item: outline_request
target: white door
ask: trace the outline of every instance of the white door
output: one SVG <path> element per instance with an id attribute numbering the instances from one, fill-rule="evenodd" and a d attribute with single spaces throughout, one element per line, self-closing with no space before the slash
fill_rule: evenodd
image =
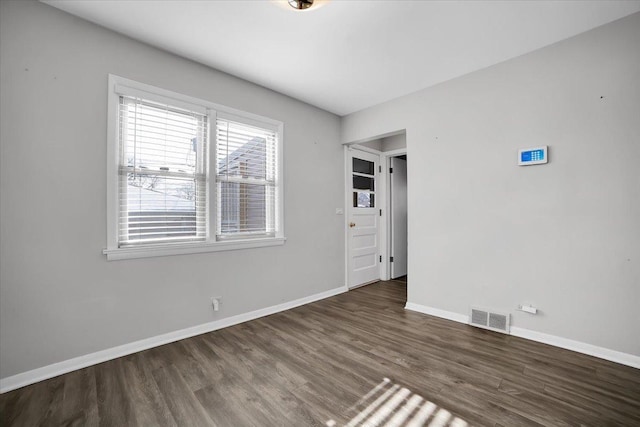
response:
<path id="1" fill-rule="evenodd" d="M 379 243 L 378 235 L 379 219 L 379 201 L 376 197 L 379 156 L 353 149 L 348 152 L 349 173 L 348 178 L 350 191 L 348 197 L 349 202 L 347 211 L 348 229 L 348 276 L 349 288 L 379 280 L 380 276 Z"/>
<path id="2" fill-rule="evenodd" d="M 391 191 L 391 276 L 392 280 L 407 274 L 407 172 L 407 163 L 405 159 L 397 158 L 391 158 L 391 171 L 390 175 Z"/>

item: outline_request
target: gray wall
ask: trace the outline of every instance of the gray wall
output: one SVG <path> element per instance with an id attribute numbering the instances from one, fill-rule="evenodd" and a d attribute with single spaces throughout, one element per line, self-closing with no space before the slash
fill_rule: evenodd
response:
<path id="1" fill-rule="evenodd" d="M 404 133 L 395 135 L 376 139 L 364 142 L 358 142 L 358 145 L 384 152 L 400 149 L 406 148 L 406 134 Z M 353 141 L 347 141 L 350 142 L 355 142 Z"/>
<path id="2" fill-rule="evenodd" d="M 391 151 L 406 148 L 406 136 L 405 132 L 400 134 L 382 138 L 382 151 L 386 152 L 387 151 Z"/>
<path id="3" fill-rule="evenodd" d="M 409 211 L 409 302 L 466 315 L 471 304 L 513 312 L 513 325 L 640 356 L 640 350 L 640 158 L 640 13 L 526 55 L 343 118 L 342 142 L 357 141 L 401 129 L 407 131 Z M 551 162 L 544 166 L 517 167 L 517 149 L 548 144 Z M 514 311 L 518 303 L 532 303 L 542 310 L 538 317 Z"/>
<path id="4" fill-rule="evenodd" d="M 343 206 L 343 152 L 339 142 L 339 117 L 271 91 L 145 45 L 36 2 L 0 2 L 0 7 L 0 72 L 1 76 L 0 133 L 1 225 L 0 234 L 0 374 L 2 378 L 81 355 L 326 291 L 344 285 L 343 217 L 335 216 L 335 208 Z M 108 262 L 101 252 L 106 245 L 106 175 L 107 77 L 108 72 L 285 122 L 285 224 L 288 240 L 284 246 L 237 251 Z M 223 296 L 221 311 L 214 315 L 209 297 Z"/>
<path id="5" fill-rule="evenodd" d="M 364 142 L 360 142 L 358 145 L 373 149 L 380 151 L 382 151 L 382 139 L 375 139 L 373 140 Z"/>

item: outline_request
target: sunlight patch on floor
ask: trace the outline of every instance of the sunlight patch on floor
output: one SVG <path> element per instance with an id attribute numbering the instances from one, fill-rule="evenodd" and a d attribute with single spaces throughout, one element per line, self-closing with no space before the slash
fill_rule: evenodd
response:
<path id="1" fill-rule="evenodd" d="M 382 382 L 377 385 L 357 402 L 352 408 L 359 412 L 343 427 L 420 427 L 424 426 L 431 427 L 467 427 L 469 423 L 453 415 L 448 411 L 425 399 L 421 396 L 398 384 L 394 384 L 390 379 L 384 378 Z M 338 423 L 334 420 L 330 420 L 326 422 L 326 427 L 336 427 Z"/>

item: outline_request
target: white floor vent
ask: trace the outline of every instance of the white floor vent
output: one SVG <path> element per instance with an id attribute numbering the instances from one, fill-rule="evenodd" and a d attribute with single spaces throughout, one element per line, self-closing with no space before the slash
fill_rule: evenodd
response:
<path id="1" fill-rule="evenodd" d="M 507 313 L 501 313 L 476 307 L 471 307 L 469 319 L 470 319 L 469 323 L 473 326 L 479 327 L 495 331 L 509 334 L 510 328 L 510 315 Z"/>

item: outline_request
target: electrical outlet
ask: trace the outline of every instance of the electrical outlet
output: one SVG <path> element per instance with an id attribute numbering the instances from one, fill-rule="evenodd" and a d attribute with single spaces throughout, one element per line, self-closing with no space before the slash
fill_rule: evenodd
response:
<path id="1" fill-rule="evenodd" d="M 518 310 L 529 313 L 530 314 L 537 314 L 538 309 L 530 305 L 518 305 Z"/>
<path id="2" fill-rule="evenodd" d="M 220 306 L 222 298 L 223 297 L 212 297 L 211 300 L 214 312 L 215 311 L 219 311 Z"/>

